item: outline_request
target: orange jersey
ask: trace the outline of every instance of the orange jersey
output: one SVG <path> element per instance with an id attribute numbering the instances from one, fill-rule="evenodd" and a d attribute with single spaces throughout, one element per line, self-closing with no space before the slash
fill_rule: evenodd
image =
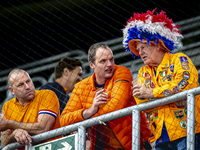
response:
<path id="1" fill-rule="evenodd" d="M 158 68 L 154 68 L 147 66 L 142 67 L 139 71 L 138 80 L 145 86 L 149 88 L 153 89 L 153 93 L 155 98 L 160 98 L 168 96 L 183 91 L 194 88 L 199 86 L 198 81 L 198 73 L 195 67 L 191 61 L 189 57 L 184 54 L 180 53 L 172 54 L 166 53 L 163 59 Z M 165 123 L 170 142 L 172 141 L 186 136 L 187 132 L 187 126 L 186 128 L 187 120 L 187 109 L 182 108 L 178 108 L 174 103 L 170 103 L 172 104 L 165 105 L 148 110 L 147 111 L 151 126 L 151 129 L 155 137 L 155 140 L 159 139 L 161 135 L 163 127 L 163 123 Z M 200 95 L 195 97 L 195 118 L 196 120 L 195 133 L 200 133 L 200 115 L 198 115 L 200 112 Z M 135 97 L 137 104 L 147 102 L 153 99 L 139 99 Z"/>
<path id="2" fill-rule="evenodd" d="M 108 99 L 108 103 L 103 106 L 99 108 L 98 112 L 91 117 L 95 117 L 127 107 L 132 106 L 136 104 L 134 99 L 132 96 L 132 92 L 131 88 L 133 79 L 130 70 L 122 66 L 117 66 L 116 64 L 113 77 L 107 80 L 104 86 L 105 89 L 107 89 Z M 87 109 L 92 107 L 94 96 L 95 98 L 95 92 L 96 90 L 94 80 L 95 82 L 95 73 L 93 75 L 76 84 L 71 96 L 66 106 L 61 115 L 61 126 L 64 126 L 78 122 L 83 121 L 82 112 Z M 111 121 L 108 122 L 109 128 L 111 128 L 117 138 L 125 149 L 131 149 L 132 127 L 132 122 L 131 115 Z M 141 131 L 145 140 L 146 141 L 151 134 L 150 130 L 149 123 L 144 113 L 142 113 L 141 119 L 143 123 L 141 126 Z M 109 144 L 116 148 L 118 144 L 111 140 L 109 140 Z M 94 140 L 95 144 L 95 139 L 91 139 Z"/>
<path id="3" fill-rule="evenodd" d="M 59 118 L 60 120 L 59 104 L 58 99 L 54 92 L 53 92 L 49 90 L 43 90 L 37 91 L 36 89 L 34 99 L 32 100 L 24 106 L 24 107 L 20 105 L 16 98 L 14 98 L 6 102 L 3 107 L 3 111 L 5 112 L 4 118 L 11 120 L 12 120 L 25 123 L 36 123 L 38 118 L 38 115 L 43 114 L 48 114 L 54 116 L 55 118 L 56 119 L 54 124 L 53 125 L 51 130 L 61 127 L 60 126 Z"/>

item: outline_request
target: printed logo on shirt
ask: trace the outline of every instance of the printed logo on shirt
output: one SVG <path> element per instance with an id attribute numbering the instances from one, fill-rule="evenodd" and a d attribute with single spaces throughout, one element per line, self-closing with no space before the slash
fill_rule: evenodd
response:
<path id="1" fill-rule="evenodd" d="M 172 91 L 171 93 L 170 89 L 167 89 L 163 91 L 163 94 L 166 96 L 172 95 Z"/>
<path id="2" fill-rule="evenodd" d="M 155 88 L 155 83 L 154 85 L 152 78 L 150 82 L 150 87 L 153 88 Z"/>
<path id="3" fill-rule="evenodd" d="M 175 117 L 178 119 L 183 119 L 184 117 L 184 113 L 182 109 L 174 111 Z"/>
<path id="4" fill-rule="evenodd" d="M 142 75 L 142 77 L 146 77 L 151 78 L 150 74 L 148 73 L 150 72 L 144 72 Z"/>
<path id="5" fill-rule="evenodd" d="M 179 87 L 180 86 L 175 86 L 172 91 L 173 93 L 177 93 L 181 91 Z"/>
<path id="6" fill-rule="evenodd" d="M 180 89 L 184 89 L 189 83 L 187 80 L 183 79 L 182 79 L 178 85 Z"/>
<path id="7" fill-rule="evenodd" d="M 163 80 L 164 84 L 166 79 L 168 80 L 166 81 L 171 81 L 173 76 L 175 75 L 171 74 L 169 75 L 168 75 L 164 77 L 163 76 Z"/>
<path id="8" fill-rule="evenodd" d="M 149 118 L 150 118 L 150 122 L 154 121 L 153 120 L 153 113 L 150 113 Z"/>
<path id="9" fill-rule="evenodd" d="M 163 77 L 167 75 L 168 71 L 167 69 L 165 70 L 160 73 L 161 77 Z"/>
<path id="10" fill-rule="evenodd" d="M 158 117 L 158 110 L 155 111 L 151 113 L 150 112 L 149 119 L 150 123 L 157 119 Z"/>
<path id="11" fill-rule="evenodd" d="M 154 116 L 154 119 L 155 121 L 158 117 L 158 110 L 157 110 L 153 112 Z"/>
<path id="12" fill-rule="evenodd" d="M 170 71 L 173 72 L 174 72 L 174 64 L 171 64 L 170 67 Z"/>
<path id="13" fill-rule="evenodd" d="M 190 73 L 188 71 L 184 71 L 183 74 L 183 79 L 184 77 L 187 81 L 190 77 Z"/>
<path id="14" fill-rule="evenodd" d="M 179 122 L 181 127 L 181 128 L 186 129 L 187 127 L 187 122 L 185 121 L 181 121 Z"/>
<path id="15" fill-rule="evenodd" d="M 187 58 L 187 57 L 182 56 L 180 57 L 179 58 L 181 62 L 182 68 L 185 70 L 189 70 L 189 62 Z"/>

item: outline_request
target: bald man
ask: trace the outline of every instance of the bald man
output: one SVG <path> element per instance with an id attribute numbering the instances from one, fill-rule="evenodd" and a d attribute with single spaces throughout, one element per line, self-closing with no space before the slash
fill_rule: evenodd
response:
<path id="1" fill-rule="evenodd" d="M 25 146 L 32 142 L 32 135 L 39 134 L 50 130 L 55 129 L 60 127 L 59 118 L 59 102 L 57 97 L 55 93 L 49 90 L 42 90 L 38 91 L 36 90 L 32 81 L 29 75 L 26 71 L 19 69 L 13 69 L 9 74 L 8 79 L 9 85 L 10 83 L 9 89 L 12 94 L 16 96 L 16 97 L 6 102 L 3 107 L 3 111 L 5 112 L 4 118 L 0 117 L 0 127 L 1 133 L 1 137 L 2 145 L 5 146 L 10 143 L 16 141 L 20 144 Z"/>

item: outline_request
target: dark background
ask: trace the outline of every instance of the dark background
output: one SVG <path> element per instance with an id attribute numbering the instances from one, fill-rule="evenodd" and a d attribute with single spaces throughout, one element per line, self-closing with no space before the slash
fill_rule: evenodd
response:
<path id="1" fill-rule="evenodd" d="M 173 19 L 174 22 L 180 21 L 186 19 L 200 15 L 200 7 L 199 2 L 192 1 L 172 0 L 174 1 L 164 0 L 149 0 L 151 1 L 131 0 L 62 0 L 58 1 L 54 0 L 36 0 L 32 1 L 22 0 L 20 1 L 16 0 L 4 1 L 6 0 L 0 2 L 1 3 L 0 12 L 0 20 L 1 24 L 0 31 L 1 39 L 0 70 L 4 70 L 17 67 L 17 66 L 25 64 L 65 52 L 77 49 L 83 50 L 87 52 L 88 48 L 94 43 L 113 39 L 122 36 L 122 29 L 126 23 L 127 20 L 132 16 L 132 12 L 145 12 L 148 10 L 152 10 L 157 7 L 158 11 L 162 10 L 166 11 L 168 17 Z"/>

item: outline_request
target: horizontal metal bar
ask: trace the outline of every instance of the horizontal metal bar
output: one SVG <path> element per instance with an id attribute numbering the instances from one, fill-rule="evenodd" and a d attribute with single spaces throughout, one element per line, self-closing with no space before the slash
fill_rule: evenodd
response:
<path id="1" fill-rule="evenodd" d="M 200 16 L 198 16 L 188 19 L 177 22 L 175 22 L 175 24 L 180 26 L 191 23 L 197 21 L 199 21 L 200 20 Z"/>
<path id="2" fill-rule="evenodd" d="M 200 34 L 200 30 L 195 30 L 197 31 L 191 32 L 189 33 L 184 35 L 184 39 L 183 40 L 187 38 L 193 37 L 199 35 Z"/>
<path id="3" fill-rule="evenodd" d="M 76 55 L 74 54 L 81 56 L 84 54 L 86 55 L 86 53 L 82 50 L 72 50 L 74 51 L 70 51 L 60 54 L 50 57 L 40 60 L 30 63 L 23 65 L 17 67 L 22 69 L 31 68 L 38 65 L 44 64 L 50 62 L 54 62 L 52 61 L 58 60 L 63 57 L 72 55 Z M 5 75 L 6 73 L 6 75 L 13 69 L 15 68 L 10 68 L 12 69 L 8 69 L 0 72 L 0 76 Z"/>
<path id="4" fill-rule="evenodd" d="M 188 30 L 194 28 L 198 28 L 196 29 L 200 28 L 197 26 L 200 26 L 200 20 L 199 22 L 195 22 L 191 24 L 184 26 L 180 27 L 179 30 L 181 31 Z"/>
<path id="5" fill-rule="evenodd" d="M 120 38 L 111 39 L 113 40 L 109 40 L 102 42 L 108 45 L 110 45 L 115 44 L 119 42 L 122 43 L 123 37 L 118 37 Z"/>
<path id="6" fill-rule="evenodd" d="M 78 129 L 79 126 L 88 127 L 100 124 L 100 121 L 106 122 L 109 121 L 132 114 L 132 110 L 136 109 L 140 111 L 146 110 L 149 109 L 163 105 L 168 104 L 173 102 L 178 101 L 187 97 L 187 93 L 192 93 L 195 95 L 193 96 L 200 94 L 200 87 L 198 87 L 192 89 L 175 94 L 174 95 L 163 98 L 148 102 L 136 105 L 126 108 L 116 111 L 106 114 L 80 122 L 76 123 L 63 127 L 53 130 L 46 132 L 33 136 L 33 143 L 39 142 L 58 136 L 69 133 Z M 12 148 L 19 148 L 23 147 L 16 142 L 10 144 L 3 148 L 5 149 L 2 150 L 9 150 Z"/>

